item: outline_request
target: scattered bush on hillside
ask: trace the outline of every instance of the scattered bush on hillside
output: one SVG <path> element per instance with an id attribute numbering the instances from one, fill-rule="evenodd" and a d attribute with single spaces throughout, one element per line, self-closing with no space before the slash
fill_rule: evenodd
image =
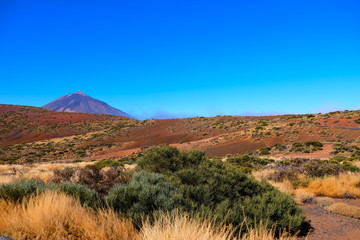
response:
<path id="1" fill-rule="evenodd" d="M 360 159 L 360 147 L 353 145 L 349 145 L 342 143 L 336 143 L 332 145 L 334 146 L 333 147 L 334 151 L 330 153 L 335 155 L 340 153 L 351 154 L 351 158 L 347 160 L 349 160 Z"/>
<path id="2" fill-rule="evenodd" d="M 297 152 L 310 153 L 316 151 L 323 150 L 323 145 L 321 142 L 317 141 L 309 141 L 303 143 L 297 142 L 293 143 L 291 148 L 290 151 L 293 152 Z"/>
<path id="3" fill-rule="evenodd" d="M 356 122 L 354 123 L 360 124 L 360 119 L 357 119 L 353 121 Z"/>
<path id="4" fill-rule="evenodd" d="M 336 161 L 330 160 L 329 161 L 325 160 L 311 159 L 298 158 L 291 160 L 285 160 L 277 162 L 274 168 L 276 171 L 268 176 L 268 179 L 277 182 L 281 182 L 285 180 L 298 181 L 298 175 L 303 174 L 311 178 L 315 178 L 327 176 L 336 176 L 340 174 L 348 171 L 353 172 L 360 172 L 359 168 L 346 161 L 342 163 Z"/>
<path id="5" fill-rule="evenodd" d="M 259 154 L 262 155 L 269 155 L 271 150 L 271 148 L 265 147 L 259 149 Z"/>
<path id="6" fill-rule="evenodd" d="M 228 158 L 226 161 L 231 164 L 237 167 L 246 173 L 251 172 L 252 169 L 256 169 L 256 170 L 273 162 L 274 162 L 274 160 L 267 158 L 260 158 L 252 155 L 244 154 L 242 155 L 238 155 Z"/>

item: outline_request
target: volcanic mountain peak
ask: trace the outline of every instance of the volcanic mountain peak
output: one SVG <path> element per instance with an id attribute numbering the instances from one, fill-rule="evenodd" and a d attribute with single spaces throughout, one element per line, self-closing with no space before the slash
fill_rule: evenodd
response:
<path id="1" fill-rule="evenodd" d="M 53 111 L 62 112 L 72 112 L 87 113 L 106 114 L 119 116 L 132 117 L 124 112 L 111 106 L 104 102 L 93 98 L 78 90 L 77 92 L 63 96 L 43 106 L 45 108 Z"/>
<path id="2" fill-rule="evenodd" d="M 78 91 L 73 94 L 78 94 L 84 96 L 89 96 L 84 93 L 80 91 Z"/>

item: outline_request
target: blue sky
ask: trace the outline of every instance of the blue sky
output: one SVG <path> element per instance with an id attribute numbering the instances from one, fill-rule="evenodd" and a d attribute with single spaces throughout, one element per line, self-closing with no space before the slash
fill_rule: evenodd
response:
<path id="1" fill-rule="evenodd" d="M 319 1 L 313 0 L 255 1 L 199 1 L 195 0 L 169 1 L 139 1 L 135 0 L 123 1 L 42 1 L 0 0 L 0 103 L 41 106 L 63 95 L 80 90 L 93 97 L 105 101 L 111 105 L 140 118 L 230 115 L 266 115 L 270 114 L 324 112 L 336 110 L 360 109 L 360 3 L 356 1 Z"/>

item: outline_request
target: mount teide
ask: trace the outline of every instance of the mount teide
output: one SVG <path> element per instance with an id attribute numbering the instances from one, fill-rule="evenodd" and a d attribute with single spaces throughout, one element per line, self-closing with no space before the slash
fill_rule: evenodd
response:
<path id="1" fill-rule="evenodd" d="M 50 110 L 60 112 L 74 112 L 85 113 L 106 114 L 119 116 L 132 117 L 124 112 L 111 106 L 104 102 L 93 98 L 87 95 L 80 91 L 75 92 L 75 93 L 63 96 L 43 106 L 42 107 Z"/>

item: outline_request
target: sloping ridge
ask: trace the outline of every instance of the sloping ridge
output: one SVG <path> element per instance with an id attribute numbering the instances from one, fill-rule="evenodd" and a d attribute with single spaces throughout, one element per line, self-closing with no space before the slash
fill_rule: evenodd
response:
<path id="1" fill-rule="evenodd" d="M 120 110 L 113 107 L 102 101 L 93 98 L 85 94 L 80 91 L 75 92 L 75 93 L 63 96 L 43 106 L 45 108 L 53 111 L 62 112 L 71 112 L 86 113 L 105 114 L 114 115 L 118 116 L 131 117 L 130 115 Z"/>

